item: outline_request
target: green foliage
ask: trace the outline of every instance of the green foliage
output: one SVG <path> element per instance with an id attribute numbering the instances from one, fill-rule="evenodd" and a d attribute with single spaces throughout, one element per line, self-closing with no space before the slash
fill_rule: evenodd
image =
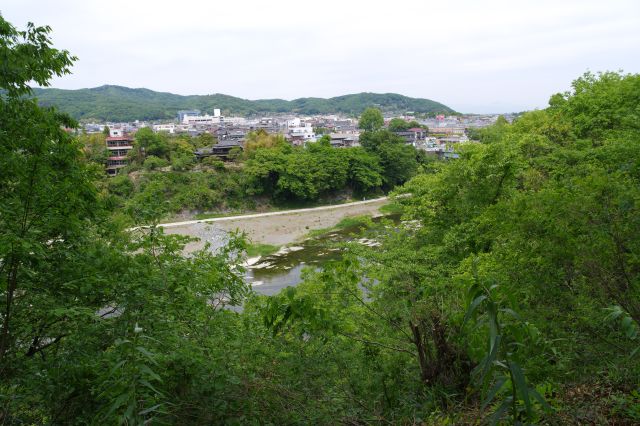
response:
<path id="1" fill-rule="evenodd" d="M 637 94 L 640 90 L 640 77 L 636 75 L 607 72 L 595 74 L 589 72 L 572 82 L 572 91 L 554 95 L 550 100 L 550 113 L 557 113 L 569 122 L 577 138 L 591 138 L 598 142 L 610 137 L 614 137 L 629 131 L 636 132 L 640 130 Z"/>
<path id="2" fill-rule="evenodd" d="M 474 370 L 474 375 L 482 390 L 483 395 L 482 410 L 490 406 L 504 390 L 508 390 L 490 418 L 490 424 L 498 424 L 507 411 L 511 416 L 511 423 L 515 424 L 524 420 L 530 423 L 538 420 L 533 408 L 536 401 L 546 410 L 551 411 L 551 407 L 538 392 L 535 388 L 531 387 L 524 376 L 519 359 L 519 349 L 531 343 L 525 341 L 529 331 L 517 313 L 508 307 L 502 307 L 496 296 L 500 289 L 496 284 L 489 287 L 478 282 L 477 273 L 469 291 L 470 299 L 469 307 L 465 316 L 465 322 L 473 316 L 477 327 L 488 328 L 486 354 Z"/>
<path id="3" fill-rule="evenodd" d="M 28 23 L 26 30 L 20 31 L 4 19 L 0 18 L 0 35 L 2 39 L 1 45 L 3 61 L 3 71 L 0 77 L 0 88 L 6 92 L 6 100 L 14 99 L 34 92 L 28 84 L 33 81 L 40 86 L 47 87 L 54 76 L 61 76 L 70 73 L 69 68 L 77 58 L 70 55 L 68 51 L 51 48 L 48 35 L 51 30 L 49 26 L 37 27 L 32 23 Z"/>
<path id="4" fill-rule="evenodd" d="M 202 164 L 206 165 L 218 171 L 222 171 L 225 169 L 224 162 L 218 158 L 213 156 L 209 156 L 211 157 L 207 157 L 202 160 Z"/>
<path id="5" fill-rule="evenodd" d="M 197 211 L 210 211 L 243 208 L 249 200 L 243 199 L 244 193 L 243 175 L 235 171 L 228 171 L 204 170 L 190 173 L 173 171 L 169 172 L 152 172 L 144 174 L 139 180 L 129 194 L 118 201 L 125 211 L 139 223 L 144 224 L 144 217 L 148 217 L 144 212 L 153 210 L 152 218 L 157 214 L 159 219 L 171 213 L 178 213 L 184 210 Z M 118 177 L 109 179 L 110 182 Z"/>
<path id="6" fill-rule="evenodd" d="M 256 194 L 269 194 L 285 200 L 317 200 L 320 196 L 343 189 L 348 186 L 360 193 L 366 193 L 380 187 L 382 183 L 381 168 L 377 157 L 359 148 L 334 149 L 326 143 L 318 142 L 303 148 L 293 148 L 286 144 L 279 144 L 248 151 L 250 156 L 244 171 L 249 178 L 251 187 L 250 191 Z"/>
<path id="7" fill-rule="evenodd" d="M 167 137 L 164 133 L 154 133 L 152 129 L 147 127 L 144 127 L 136 132 L 135 137 L 135 142 L 136 148 L 142 149 L 146 155 L 151 155 L 162 158 L 167 158 L 170 149 Z"/>
<path id="8" fill-rule="evenodd" d="M 106 165 L 107 159 L 109 156 L 109 152 L 106 147 L 105 136 L 104 134 L 92 134 L 90 135 L 84 134 L 79 137 L 80 143 L 84 146 L 83 150 L 87 161 L 99 164 L 102 166 Z"/>
<path id="9" fill-rule="evenodd" d="M 614 306 L 607 309 L 609 313 L 605 319 L 611 322 L 618 322 L 621 330 L 628 339 L 634 341 L 638 338 L 640 326 L 638 324 L 632 317 L 619 306 Z M 631 352 L 630 356 L 635 356 L 640 350 L 640 344 Z"/>
<path id="10" fill-rule="evenodd" d="M 360 147 L 355 147 L 344 150 L 349 162 L 348 169 L 348 181 L 355 191 L 362 194 L 365 194 L 378 188 L 382 187 L 384 170 L 377 156 Z"/>
<path id="11" fill-rule="evenodd" d="M 235 162 L 239 161 L 242 157 L 243 156 L 243 152 L 242 148 L 238 147 L 234 147 L 229 150 L 228 157 L 229 160 Z"/>
<path id="12" fill-rule="evenodd" d="M 363 130 L 371 132 L 376 131 L 382 128 L 384 124 L 384 119 L 380 110 L 376 108 L 368 108 L 364 110 L 358 121 L 358 127 Z"/>
<path id="13" fill-rule="evenodd" d="M 145 336 L 140 334 L 144 331 L 136 322 L 131 340 L 125 339 L 117 339 L 108 353 L 106 363 L 112 368 L 102 377 L 98 377 L 102 389 L 98 395 L 98 399 L 104 401 L 102 410 L 98 414 L 96 418 L 104 422 L 108 422 L 117 417 L 120 424 L 144 424 L 154 420 L 155 415 L 165 412 L 162 406 L 166 404 L 166 396 L 156 388 L 164 382 L 159 374 L 154 371 L 158 366 L 157 355 L 147 350 L 143 345 Z"/>
<path id="14" fill-rule="evenodd" d="M 248 257 L 263 256 L 267 256 L 276 252 L 279 250 L 279 247 L 277 246 L 266 244 L 249 244 L 246 248 L 246 253 Z"/>
<path id="15" fill-rule="evenodd" d="M 404 210 L 402 206 L 398 203 L 393 201 L 380 207 L 379 210 L 382 213 L 386 215 L 402 214 Z"/>
<path id="16" fill-rule="evenodd" d="M 338 229 L 350 228 L 359 227 L 363 228 L 370 227 L 372 224 L 370 216 L 366 215 L 359 215 L 361 216 L 346 217 L 339 222 L 335 227 Z"/>
<path id="17" fill-rule="evenodd" d="M 195 156 L 191 153 L 183 153 L 185 154 L 177 153 L 173 153 L 171 156 L 171 164 L 172 170 L 177 171 L 185 171 L 191 169 L 195 163 Z"/>
<path id="18" fill-rule="evenodd" d="M 66 74 L 73 59 L 66 51 L 59 51 L 50 47 L 47 35 L 50 29 L 29 24 L 27 31 L 18 31 L 0 17 L 0 49 L 5 69 L 0 78 L 0 122 L 0 263 L 0 291 L 3 295 L 0 331 L 0 372 L 4 375 L 13 371 L 15 360 L 21 358 L 23 350 L 30 351 L 27 342 L 34 342 L 31 346 L 37 353 L 40 340 L 34 340 L 34 324 L 46 324 L 56 317 L 44 310 L 30 308 L 39 305 L 43 299 L 51 310 L 58 309 L 63 318 L 68 302 L 74 298 L 74 285 L 64 285 L 67 278 L 62 274 L 55 274 L 49 262 L 66 255 L 68 260 L 80 255 L 74 247 L 75 242 L 82 239 L 83 222 L 95 215 L 93 206 L 96 201 L 96 191 L 91 181 L 93 172 L 84 165 L 80 144 L 61 128 L 75 126 L 74 121 L 55 110 L 39 108 L 35 102 L 21 96 L 30 92 L 27 83 L 32 80 L 46 86 L 51 76 Z M 53 340 L 63 327 L 63 321 L 48 332 Z M 44 272 L 40 266 L 41 262 L 46 266 Z"/>
<path id="19" fill-rule="evenodd" d="M 279 134 L 269 134 L 262 129 L 254 132 L 251 132 L 247 135 L 244 147 L 244 153 L 247 158 L 252 158 L 252 157 L 256 151 L 262 148 L 276 148 L 282 150 L 286 150 L 289 145 L 285 140 L 283 136 Z"/>
<path id="20" fill-rule="evenodd" d="M 110 193 L 122 197 L 126 197 L 130 195 L 134 190 L 134 184 L 128 176 L 124 174 L 120 174 L 108 180 L 108 188 Z"/>
<path id="21" fill-rule="evenodd" d="M 407 121 L 401 118 L 394 118 L 390 120 L 388 126 L 388 130 L 393 132 L 400 131 L 405 131 L 412 128 L 424 128 L 421 124 L 414 120 L 411 121 Z"/>
<path id="22" fill-rule="evenodd" d="M 153 170 L 165 167 L 170 164 L 167 160 L 151 155 L 145 159 L 145 160 L 143 165 L 146 170 Z"/>
<path id="23" fill-rule="evenodd" d="M 413 146 L 405 144 L 404 139 L 386 130 L 379 130 L 377 131 L 367 131 L 361 134 L 360 138 L 360 142 L 363 148 L 369 152 L 375 154 L 379 159 L 380 165 L 383 171 L 383 182 L 387 188 L 392 188 L 407 181 L 414 176 L 418 168 L 417 155 L 417 151 Z"/>
<path id="24" fill-rule="evenodd" d="M 193 144 L 194 148 L 199 148 L 211 146 L 217 143 L 217 139 L 214 136 L 209 133 L 205 132 L 192 139 Z"/>
<path id="25" fill-rule="evenodd" d="M 475 289 L 469 301 L 471 310 L 480 309 L 485 318 L 465 337 L 472 359 L 479 364 L 480 387 L 486 396 L 485 408 L 493 406 L 496 421 L 508 410 L 514 421 L 539 421 L 534 408 L 545 406 L 532 384 L 548 381 L 585 381 L 599 387 L 598 380 L 612 380 L 600 369 L 603 364 L 621 366 L 637 362 L 628 358 L 638 344 L 612 332 L 600 314 L 607 306 L 618 305 L 611 313 L 619 322 L 627 336 L 634 336 L 632 324 L 637 323 L 639 293 L 637 259 L 640 224 L 636 217 L 639 204 L 637 163 L 640 134 L 633 123 L 618 118 L 607 130 L 583 125 L 600 121 L 601 97 L 618 96 L 625 89 L 635 87 L 638 76 L 602 75 L 601 80 L 588 74 L 574 83 L 577 92 L 553 97 L 549 109 L 524 114 L 512 124 L 501 122 L 479 134 L 482 143 L 461 147 L 459 161 L 438 164 L 434 174 L 417 176 L 402 189 L 412 197 L 401 198 L 406 217 L 420 221 L 415 236 L 439 258 L 444 279 L 450 273 L 462 287 Z M 616 104 L 617 113 L 603 111 L 604 117 L 636 115 L 635 105 L 621 96 Z"/>

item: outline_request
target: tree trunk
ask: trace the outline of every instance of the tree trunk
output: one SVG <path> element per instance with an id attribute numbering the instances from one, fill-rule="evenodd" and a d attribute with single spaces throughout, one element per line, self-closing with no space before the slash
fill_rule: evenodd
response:
<path id="1" fill-rule="evenodd" d="M 11 265 L 8 272 L 7 283 L 7 288 L 6 303 L 4 317 L 0 334 L 0 371 L 3 369 L 2 364 L 5 354 L 8 349 L 10 336 L 9 332 L 11 315 L 13 302 L 13 298 L 17 284 L 17 272 L 18 268 L 17 261 L 13 258 L 11 261 Z"/>
<path id="2" fill-rule="evenodd" d="M 429 369 L 427 355 L 422 334 L 419 329 L 419 325 L 414 325 L 410 320 L 409 324 L 413 335 L 413 343 L 415 344 L 418 354 L 418 358 L 421 374 L 421 378 L 424 383 L 428 383 L 431 379 L 431 375 Z"/>

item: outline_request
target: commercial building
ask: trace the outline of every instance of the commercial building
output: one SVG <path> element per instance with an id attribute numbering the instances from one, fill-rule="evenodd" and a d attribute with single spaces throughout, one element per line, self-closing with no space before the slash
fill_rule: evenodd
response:
<path id="1" fill-rule="evenodd" d="M 182 110 L 178 111 L 177 117 L 179 123 L 183 123 L 186 116 L 198 116 L 202 113 L 201 112 L 200 110 L 194 110 Z"/>
<path id="2" fill-rule="evenodd" d="M 217 115 L 210 115 L 206 114 L 204 115 L 199 115 L 195 116 L 189 115 L 184 116 L 182 123 L 192 125 L 209 125 L 220 124 L 224 122 L 224 117 Z"/>

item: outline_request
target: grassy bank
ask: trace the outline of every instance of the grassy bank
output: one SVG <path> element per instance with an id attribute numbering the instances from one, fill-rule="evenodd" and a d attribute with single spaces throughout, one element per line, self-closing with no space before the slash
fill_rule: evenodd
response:
<path id="1" fill-rule="evenodd" d="M 246 253 L 248 257 L 267 256 L 272 254 L 278 251 L 280 247 L 274 245 L 264 244 L 249 244 L 246 249 Z"/>
<path id="2" fill-rule="evenodd" d="M 361 228 L 366 228 L 372 225 L 372 215 L 358 215 L 360 216 L 345 217 L 333 227 L 323 228 L 310 231 L 304 238 L 314 238 L 331 232 L 345 229 L 358 227 Z"/>

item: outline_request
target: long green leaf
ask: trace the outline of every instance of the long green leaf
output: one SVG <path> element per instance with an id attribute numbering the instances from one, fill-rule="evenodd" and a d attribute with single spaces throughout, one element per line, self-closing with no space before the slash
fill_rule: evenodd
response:
<path id="1" fill-rule="evenodd" d="M 161 392 L 152 385 L 146 380 L 140 380 L 140 383 L 146 387 L 151 390 L 158 395 L 163 396 L 163 393 Z"/>
<path id="2" fill-rule="evenodd" d="M 536 389 L 532 388 L 530 390 L 531 395 L 540 403 L 545 411 L 549 412 L 553 411 L 553 408 Z"/>
<path id="3" fill-rule="evenodd" d="M 138 414 L 142 416 L 148 414 L 148 413 L 158 411 L 156 410 L 164 404 L 161 403 L 159 404 L 158 404 L 143 410 L 138 413 Z"/>
<path id="4" fill-rule="evenodd" d="M 162 383 L 163 381 L 159 375 L 152 370 L 148 366 L 143 364 L 143 365 L 140 366 L 140 370 L 146 373 L 154 379 Z"/>
<path id="5" fill-rule="evenodd" d="M 475 298 L 470 305 L 464 318 L 463 323 L 465 323 L 466 324 L 480 304 L 486 299 L 487 299 L 487 295 L 482 295 Z"/>
<path id="6" fill-rule="evenodd" d="M 492 402 L 497 393 L 501 390 L 505 383 L 506 383 L 507 379 L 506 377 L 500 377 L 493 386 L 482 404 L 481 409 L 481 410 L 485 410 L 488 405 Z"/>
<path id="7" fill-rule="evenodd" d="M 531 418 L 532 414 L 532 409 L 531 402 L 529 396 L 529 392 L 524 375 L 520 367 L 517 363 L 513 362 L 509 362 L 509 366 L 513 377 L 515 382 L 516 387 L 522 397 L 523 401 L 524 401 L 528 417 Z"/>
<path id="8" fill-rule="evenodd" d="M 512 397 L 506 397 L 501 404 L 495 412 L 489 418 L 488 422 L 490 426 L 494 426 L 498 424 L 504 414 L 512 403 Z"/>
<path id="9" fill-rule="evenodd" d="M 498 353 L 498 349 L 500 345 L 501 336 L 498 334 L 496 343 L 489 354 L 485 359 L 486 364 L 484 366 L 481 376 L 480 380 L 483 381 L 487 374 L 490 370 L 493 363 L 496 359 Z"/>

